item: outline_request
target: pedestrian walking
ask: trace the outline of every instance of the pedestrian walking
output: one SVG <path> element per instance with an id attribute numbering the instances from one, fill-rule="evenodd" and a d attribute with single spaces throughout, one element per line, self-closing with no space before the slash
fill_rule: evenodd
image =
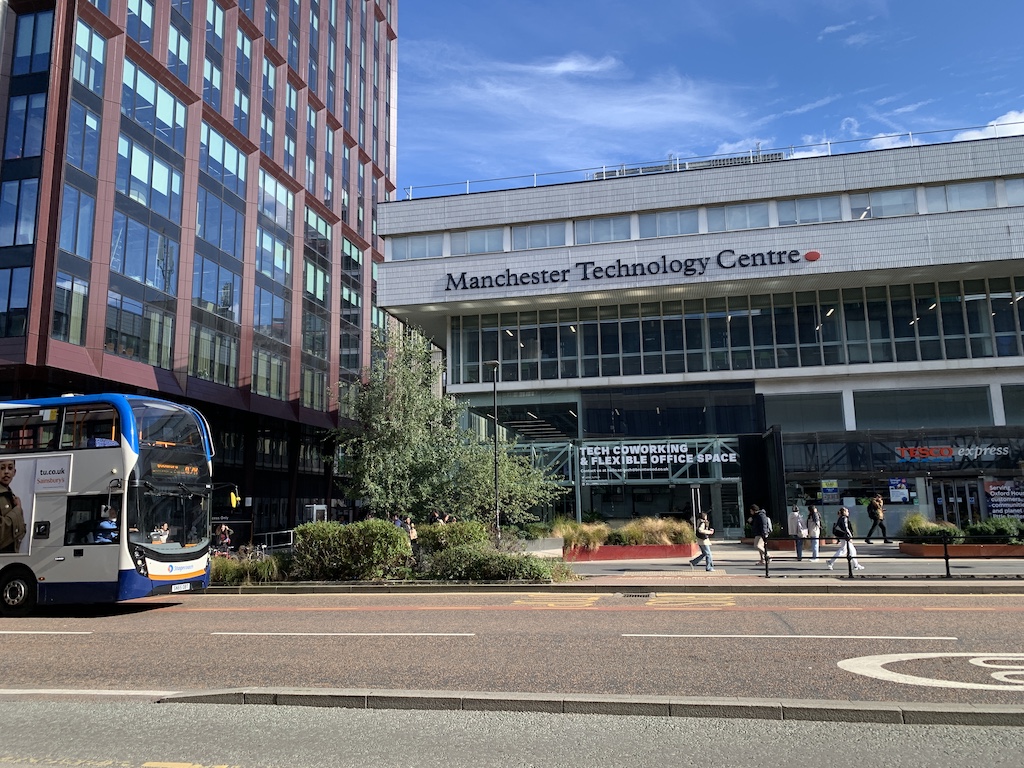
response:
<path id="1" fill-rule="evenodd" d="M 706 512 L 699 512 L 697 520 L 696 532 L 701 553 L 690 562 L 691 566 L 695 566 L 703 560 L 705 563 L 705 570 L 708 572 L 714 571 L 713 559 L 711 549 L 711 540 L 714 530 L 711 526 Z"/>
<path id="2" fill-rule="evenodd" d="M 819 551 L 822 523 L 821 514 L 814 505 L 808 505 L 806 521 L 808 535 L 811 545 L 811 562 L 819 562 Z"/>
<path id="3" fill-rule="evenodd" d="M 834 563 L 841 557 L 851 557 L 854 570 L 863 570 L 864 566 L 860 565 L 856 557 L 856 551 L 853 544 L 853 533 L 849 518 L 849 510 L 845 507 L 841 507 L 836 522 L 833 526 L 833 533 L 841 542 L 840 546 L 829 560 L 826 568 L 833 570 Z"/>
<path id="4" fill-rule="evenodd" d="M 883 537 L 884 543 L 893 543 L 888 537 L 886 527 L 884 521 L 884 503 L 881 494 L 876 494 L 871 500 L 868 505 L 867 511 L 868 517 L 873 521 L 865 539 L 865 543 L 872 544 L 871 536 L 878 527 Z"/>
<path id="5" fill-rule="evenodd" d="M 767 542 L 772 530 L 772 523 L 765 510 L 761 509 L 756 503 L 750 506 L 750 514 L 751 532 L 755 540 L 755 547 L 758 552 L 759 558 L 759 564 L 770 563 L 771 557 L 767 550 Z"/>
<path id="6" fill-rule="evenodd" d="M 798 507 L 795 503 L 792 507 L 788 520 L 788 534 L 795 539 L 795 545 L 797 561 L 802 561 L 803 555 L 804 540 L 808 535 L 807 525 Z"/>

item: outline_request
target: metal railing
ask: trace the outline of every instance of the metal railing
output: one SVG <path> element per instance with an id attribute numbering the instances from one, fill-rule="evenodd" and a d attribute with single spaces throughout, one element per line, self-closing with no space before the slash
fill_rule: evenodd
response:
<path id="1" fill-rule="evenodd" d="M 923 544 L 941 546 L 941 552 L 930 554 L 926 551 L 916 554 L 903 556 L 910 562 L 917 560 L 943 560 L 945 569 L 944 578 L 954 578 L 951 561 L 988 559 L 1005 560 L 1024 560 L 1024 545 L 1009 545 L 1020 548 L 1016 551 L 1008 551 L 998 554 L 967 554 L 950 548 L 963 544 L 970 546 L 990 546 L 1006 544 L 1006 536 L 990 535 L 967 535 L 943 531 L 937 535 L 891 536 L 887 539 L 894 543 Z M 768 541 L 793 541 L 795 553 L 797 540 L 803 541 L 806 548 L 812 539 L 794 536 L 771 536 L 765 543 L 765 557 L 763 562 L 765 578 L 772 578 L 771 563 L 777 558 L 769 548 Z M 857 540 L 852 538 L 853 548 L 846 546 L 844 555 L 837 559 L 845 559 L 847 568 L 847 576 L 852 579 L 858 569 L 857 564 L 858 559 L 863 556 L 863 552 L 857 552 Z M 819 548 L 823 543 L 835 544 L 842 549 L 845 540 L 832 537 L 819 537 Z M 1019 573 L 997 574 L 1007 578 L 1024 578 L 1024 567 Z"/>
<path id="2" fill-rule="evenodd" d="M 673 155 L 664 160 L 649 161 L 484 179 L 405 187 L 406 200 L 414 200 L 414 193 L 426 198 L 526 188 L 630 176 L 683 172 L 709 168 L 781 161 L 799 158 L 848 154 L 885 149 L 1004 137 L 1024 134 L 1024 122 L 1017 121 L 961 128 L 891 134 L 862 139 L 824 142 L 766 149 L 759 146 L 744 153 L 706 155 L 681 158 Z"/>
<path id="3" fill-rule="evenodd" d="M 294 529 L 256 534 L 253 535 L 253 542 L 254 546 L 262 546 L 269 553 L 290 551 L 293 547 L 294 543 Z"/>

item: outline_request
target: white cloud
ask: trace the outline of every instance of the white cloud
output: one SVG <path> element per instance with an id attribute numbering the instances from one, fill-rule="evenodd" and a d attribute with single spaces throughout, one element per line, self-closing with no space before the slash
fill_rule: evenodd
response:
<path id="1" fill-rule="evenodd" d="M 911 140 L 909 135 L 905 134 L 899 135 L 879 135 L 869 139 L 866 143 L 867 148 L 872 150 L 883 149 L 911 146 Z"/>
<path id="2" fill-rule="evenodd" d="M 1009 136 L 1024 135 L 1024 111 L 1011 111 L 990 122 L 983 128 L 964 131 L 955 135 L 953 140 L 960 141 Z"/>
<path id="3" fill-rule="evenodd" d="M 836 25 L 831 25 L 824 28 L 819 34 L 818 39 L 819 41 L 823 40 L 825 36 L 841 32 L 856 25 L 857 21 L 850 21 L 845 23 Z"/>

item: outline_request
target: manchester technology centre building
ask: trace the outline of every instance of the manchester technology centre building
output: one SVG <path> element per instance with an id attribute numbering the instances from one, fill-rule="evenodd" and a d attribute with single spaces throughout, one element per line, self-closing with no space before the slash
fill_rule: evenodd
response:
<path id="1" fill-rule="evenodd" d="M 572 183 L 400 201 L 381 206 L 380 231 L 387 240 L 378 293 L 380 306 L 425 330 L 446 351 L 447 390 L 467 402 L 470 421 L 487 431 L 495 414 L 499 429 L 557 472 L 571 489 L 560 512 L 612 519 L 707 510 L 722 533 L 737 534 L 749 505 L 760 504 L 781 520 L 787 504 L 817 502 L 828 514 L 844 503 L 862 516 L 866 497 L 880 491 L 897 520 L 910 510 L 961 524 L 989 516 L 1022 515 L 1019 487 L 1024 430 L 1024 138 L 1011 136 L 793 159 L 780 153 L 603 173 Z"/>

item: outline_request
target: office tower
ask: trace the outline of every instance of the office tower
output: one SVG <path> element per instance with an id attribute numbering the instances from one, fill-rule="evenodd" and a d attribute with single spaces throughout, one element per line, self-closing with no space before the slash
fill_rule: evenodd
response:
<path id="1" fill-rule="evenodd" d="M 397 0 L 70 0 L 0 3 L 3 34 L 0 73 L 4 156 L 0 176 L 0 398 L 109 391 L 150 394 L 198 406 L 209 420 L 216 438 L 215 480 L 236 483 L 248 506 L 234 516 L 253 520 L 257 531 L 289 527 L 305 504 L 331 501 L 330 464 L 322 458 L 324 433 L 339 422 L 337 384 L 356 380 L 368 359 L 370 330 L 382 320 L 375 301 L 375 265 L 383 256 L 376 230 L 376 206 L 394 193 Z"/>

